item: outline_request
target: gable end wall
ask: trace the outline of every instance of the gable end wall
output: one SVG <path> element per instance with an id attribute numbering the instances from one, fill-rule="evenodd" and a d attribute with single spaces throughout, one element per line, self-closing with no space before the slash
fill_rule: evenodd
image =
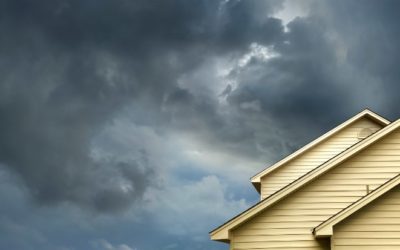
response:
<path id="1" fill-rule="evenodd" d="M 371 191 L 395 176 L 400 172 L 400 131 L 397 129 L 351 158 L 342 163 L 300 189 L 231 231 L 232 235 L 232 249 L 244 249 L 248 250 L 263 249 L 267 250 L 298 249 L 310 249 L 319 250 L 330 249 L 329 242 L 316 240 L 312 234 L 312 229 L 366 194 L 366 184 Z"/>

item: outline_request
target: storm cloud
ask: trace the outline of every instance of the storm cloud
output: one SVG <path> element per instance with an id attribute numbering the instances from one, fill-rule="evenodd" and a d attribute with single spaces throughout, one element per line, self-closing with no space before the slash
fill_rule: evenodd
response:
<path id="1" fill-rule="evenodd" d="M 397 1 L 277 1 L 203 0 L 199 1 L 57 0 L 2 0 L 0 6 L 0 173 L 4 189 L 0 196 L 10 204 L 0 210 L 0 244 L 11 249 L 64 249 L 196 249 L 225 249 L 220 245 L 208 242 L 207 231 L 257 200 L 256 194 L 243 176 L 250 176 L 361 110 L 367 107 L 391 119 L 399 117 L 399 57 L 400 41 L 398 7 Z M 20 243 L 10 240 L 19 233 L 30 243 Z M 159 235 L 155 241 L 146 238 L 146 234 Z M 81 237 L 73 234 L 77 224 Z M 63 221 L 58 217 L 65 212 L 67 218 Z M 49 217 L 55 223 L 42 223 Z M 96 218 L 85 218 L 93 213 Z"/>
<path id="2" fill-rule="evenodd" d="M 163 101 L 167 110 L 189 106 L 206 121 L 207 125 L 220 122 L 216 116 L 214 100 L 196 100 L 189 91 L 177 86 L 177 79 L 185 72 L 192 70 L 204 61 L 207 54 L 230 54 L 243 52 L 251 41 L 268 45 L 280 39 L 283 28 L 279 19 L 254 16 L 254 11 L 272 12 L 273 7 L 270 3 L 200 1 L 193 3 L 186 2 L 108 1 L 87 2 L 77 1 L 37 1 L 2 1 L 0 46 L 1 50 L 0 109 L 0 159 L 3 164 L 22 178 L 37 201 L 46 203 L 71 202 L 101 211 L 115 211 L 126 208 L 129 204 L 142 196 L 147 186 L 151 185 L 155 167 L 147 164 L 145 149 L 137 149 L 137 158 L 126 162 L 114 157 L 98 160 L 92 154 L 92 141 L 104 127 L 111 124 L 118 114 L 127 104 L 148 110 L 135 115 L 134 120 L 151 124 L 167 123 L 171 113 L 161 111 Z M 180 112 L 178 120 L 190 114 Z M 159 121 L 162 116 L 165 120 Z"/>

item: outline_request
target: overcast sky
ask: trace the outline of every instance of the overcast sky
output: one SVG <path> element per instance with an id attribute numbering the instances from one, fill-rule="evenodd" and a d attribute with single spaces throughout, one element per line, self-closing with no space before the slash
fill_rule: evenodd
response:
<path id="1" fill-rule="evenodd" d="M 0 249 L 25 250 L 227 250 L 227 244 L 209 241 L 208 232 L 231 217 L 255 203 L 259 197 L 248 180 L 254 174 L 365 108 L 369 108 L 392 120 L 400 117 L 400 1 L 331 1 L 295 0 L 291 1 L 187 0 L 174 1 L 88 0 L 0 0 Z"/>

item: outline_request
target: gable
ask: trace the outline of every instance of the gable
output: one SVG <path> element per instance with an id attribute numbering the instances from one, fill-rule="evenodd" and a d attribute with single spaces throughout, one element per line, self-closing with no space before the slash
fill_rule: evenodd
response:
<path id="1" fill-rule="evenodd" d="M 339 153 L 359 141 L 364 133 L 369 130 L 369 133 L 374 132 L 389 124 L 390 122 L 369 110 L 366 109 L 308 144 L 271 166 L 260 172 L 251 178 L 251 182 L 261 194 L 261 197 L 264 198 L 278 190 L 303 174 L 319 165 L 333 156 Z"/>
<path id="2" fill-rule="evenodd" d="M 354 146 L 331 159 L 323 164 L 272 195 L 268 197 L 211 232 L 210 235 L 213 240 L 229 240 L 230 234 L 230 230 L 242 224 L 276 203 L 285 198 L 297 190 L 317 179 L 325 180 L 319 177 L 338 165 L 341 165 L 356 154 L 361 152 L 381 139 L 386 137 L 400 127 L 400 120 L 397 120 Z M 352 162 L 352 170 L 362 169 L 363 164 L 372 167 L 369 169 L 374 169 L 378 166 L 385 166 L 390 168 L 386 171 L 388 174 L 388 179 L 393 173 L 393 167 L 398 167 L 399 162 L 390 161 L 390 155 L 386 157 L 386 149 L 400 156 L 400 147 L 398 142 L 399 138 L 388 136 L 386 143 L 381 143 L 377 152 L 381 152 L 383 155 L 377 155 L 376 159 L 369 162 L 368 155 L 364 156 L 366 160 L 357 162 Z M 336 175 L 339 185 L 333 185 L 336 180 L 327 180 L 327 184 L 320 186 L 328 189 L 334 187 L 333 191 L 346 190 L 347 187 L 355 186 L 359 188 L 367 183 L 374 184 L 371 188 L 375 188 L 387 180 L 383 177 L 375 174 L 376 172 L 368 176 L 351 180 L 354 178 L 349 174 L 349 178 L 342 178 L 347 175 L 340 174 Z M 321 206 L 323 203 L 317 203 L 313 206 Z M 341 198 L 340 194 L 335 198 Z M 360 181 L 364 181 L 360 185 Z M 335 187 L 339 188 L 336 190 Z M 373 177 L 378 176 L 378 178 Z"/>
<path id="3" fill-rule="evenodd" d="M 329 249 L 329 242 L 325 239 L 317 239 L 312 235 L 313 228 L 358 200 L 367 194 L 366 185 L 370 185 L 370 192 L 374 190 L 399 174 L 400 170 L 400 160 L 392 155 L 400 155 L 400 132 L 398 128 L 390 134 L 364 149 L 357 154 L 350 157 L 336 166 L 285 197 L 278 202 L 265 209 L 244 223 L 232 229 L 231 234 L 231 249 L 317 249 L 322 250 Z"/>
<path id="4" fill-rule="evenodd" d="M 260 178 L 261 188 L 261 200 L 272 194 L 328 160 L 360 141 L 371 134 L 381 129 L 383 125 L 374 121 L 368 117 L 363 116 L 336 133 L 308 150 L 298 157 L 288 162 L 269 174 Z"/>

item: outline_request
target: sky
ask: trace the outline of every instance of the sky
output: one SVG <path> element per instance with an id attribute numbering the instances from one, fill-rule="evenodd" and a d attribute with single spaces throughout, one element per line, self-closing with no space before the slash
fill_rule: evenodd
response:
<path id="1" fill-rule="evenodd" d="M 228 250 L 228 244 L 210 241 L 208 232 L 256 202 L 260 198 L 248 180 L 251 176 L 364 109 L 369 108 L 393 121 L 400 117 L 400 1 L 298 0 L 274 1 L 250 0 L 154 0 L 0 0 L 0 249 L 33 250 Z"/>

